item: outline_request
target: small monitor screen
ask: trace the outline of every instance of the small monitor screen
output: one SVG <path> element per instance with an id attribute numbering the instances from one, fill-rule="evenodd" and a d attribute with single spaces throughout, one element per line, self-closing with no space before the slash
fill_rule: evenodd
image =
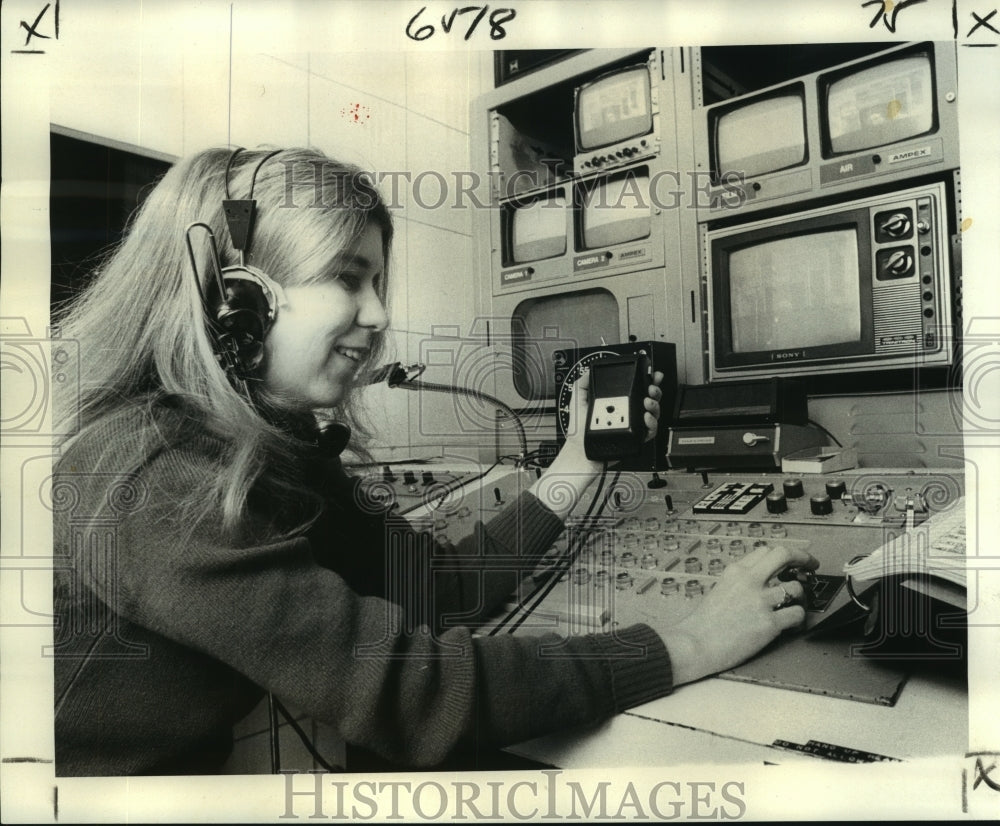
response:
<path id="1" fill-rule="evenodd" d="M 524 263 L 557 256 L 567 252 L 567 199 L 560 194 L 537 200 L 529 204 L 515 208 L 510 215 L 510 257 L 513 263 Z"/>
<path id="2" fill-rule="evenodd" d="M 854 227 L 829 231 L 806 233 L 764 241 L 735 250 L 730 254 L 728 263 L 733 351 L 743 353 L 792 349 L 861 341 L 862 325 L 857 231 Z"/>
<path id="3" fill-rule="evenodd" d="M 599 181 L 584 195 L 581 217 L 583 249 L 592 249 L 623 243 L 648 237 L 651 230 L 651 194 L 648 174 L 629 174 Z"/>
<path id="4" fill-rule="evenodd" d="M 576 114 L 578 147 L 580 151 L 587 151 L 649 133 L 653 127 L 649 71 L 646 66 L 638 66 L 597 80 L 579 89 L 576 101 L 577 109 Z"/>
<path id="5" fill-rule="evenodd" d="M 717 154 L 716 176 L 729 172 L 740 172 L 747 178 L 801 164 L 806 160 L 806 142 L 803 97 L 799 94 L 784 94 L 749 103 L 720 115 L 716 123 L 715 142 Z"/>
<path id="6" fill-rule="evenodd" d="M 511 328 L 520 332 L 513 339 L 513 379 L 515 388 L 522 398 L 532 400 L 555 398 L 556 394 L 553 355 L 556 350 L 597 345 L 621 340 L 618 303 L 614 296 L 606 289 L 593 289 L 529 299 L 521 302 L 514 311 Z"/>
<path id="7" fill-rule="evenodd" d="M 830 150 L 835 154 L 859 151 L 915 137 L 932 131 L 935 120 L 934 83 L 930 57 L 925 54 L 905 57 L 864 69 L 832 81 L 827 88 L 827 124 Z"/>

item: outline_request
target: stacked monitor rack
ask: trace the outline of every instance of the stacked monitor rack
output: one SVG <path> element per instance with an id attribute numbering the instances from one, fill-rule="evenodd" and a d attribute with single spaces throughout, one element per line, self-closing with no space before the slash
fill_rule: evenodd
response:
<path id="1" fill-rule="evenodd" d="M 538 413 L 535 439 L 551 437 L 556 391 L 552 358 L 555 351 L 632 341 L 664 341 L 676 345 L 678 381 L 693 384 L 789 374 L 807 380 L 812 394 L 926 387 L 941 391 L 923 398 L 922 413 L 945 423 L 933 428 L 951 439 L 949 392 L 961 378 L 955 356 L 960 317 L 958 106 L 955 45 L 929 42 L 740 47 L 605 49 L 574 52 L 499 86 L 472 104 L 472 157 L 477 171 L 490 180 L 490 209 L 477 210 L 478 264 L 477 321 L 498 365 L 489 390 L 519 411 Z M 861 410 L 878 412 L 878 402 L 859 396 Z"/>

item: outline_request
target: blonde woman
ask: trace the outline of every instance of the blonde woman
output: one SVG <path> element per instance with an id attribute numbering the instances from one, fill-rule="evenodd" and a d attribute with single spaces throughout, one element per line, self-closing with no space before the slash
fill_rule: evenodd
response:
<path id="1" fill-rule="evenodd" d="M 55 714 L 57 773 L 64 776 L 218 772 L 232 748 L 232 727 L 268 693 L 336 727 L 345 740 L 400 766 L 435 766 L 477 747 L 494 747 L 606 717 L 743 660 L 804 618 L 799 584 L 769 585 L 774 573 L 789 565 L 814 567 L 814 559 L 798 551 L 755 552 L 732 566 L 694 614 L 675 627 L 636 626 L 566 640 L 558 658 L 539 654 L 555 636 L 479 637 L 442 619 L 459 613 L 473 622 L 488 615 L 515 588 L 515 573 L 490 559 L 536 559 L 550 546 L 579 496 L 603 471 L 586 458 L 580 436 L 571 437 L 535 486 L 454 547 L 467 568 L 448 574 L 423 574 L 432 543 L 385 509 L 373 506 L 339 460 L 346 444 L 363 456 L 366 430 L 357 409 L 356 377 L 378 361 L 389 318 L 385 302 L 393 219 L 363 172 L 311 150 L 239 151 L 218 148 L 182 160 L 156 185 L 91 286 L 61 317 L 62 335 L 80 342 L 80 395 L 76 429 L 62 445 L 54 483 L 56 576 Z M 205 231 L 187 231 L 196 223 L 215 237 L 220 261 L 271 295 L 273 318 L 263 320 L 260 339 L 234 354 L 219 307 L 226 304 Z M 223 200 L 246 200 L 250 192 L 257 208 L 241 256 L 224 213 Z M 659 414 L 658 375 L 646 398 L 646 426 L 654 432 Z M 585 380 L 572 415 L 586 415 Z"/>

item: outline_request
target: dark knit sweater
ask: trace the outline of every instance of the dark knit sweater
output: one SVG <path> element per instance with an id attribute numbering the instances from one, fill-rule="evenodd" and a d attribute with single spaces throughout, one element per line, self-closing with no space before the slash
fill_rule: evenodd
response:
<path id="1" fill-rule="evenodd" d="M 555 635 L 472 637 L 468 628 L 489 614 L 515 587 L 519 574 L 489 560 L 520 555 L 527 564 L 548 548 L 562 528 L 560 521 L 531 494 L 525 494 L 453 548 L 446 567 L 439 547 L 404 521 L 365 504 L 359 484 L 344 473 L 338 458 L 325 457 L 303 470 L 325 502 L 321 517 L 299 536 L 276 540 L 263 528 L 253 542 L 225 542 L 214 518 L 179 520 L 177 503 L 209 474 L 221 473 L 210 438 L 198 436 L 164 446 L 135 436 L 146 425 L 137 417 L 100 427 L 71 444 L 58 464 L 53 486 L 55 509 L 55 728 L 57 775 L 208 773 L 217 771 L 232 749 L 232 728 L 269 691 L 310 715 L 333 724 L 345 739 L 401 765 L 434 766 L 458 748 L 502 745 L 599 719 L 670 691 L 670 664 L 661 638 L 646 625 L 570 639 L 553 655 L 540 654 L 539 644 L 560 641 Z M 254 513 L 263 527 L 275 514 Z"/>

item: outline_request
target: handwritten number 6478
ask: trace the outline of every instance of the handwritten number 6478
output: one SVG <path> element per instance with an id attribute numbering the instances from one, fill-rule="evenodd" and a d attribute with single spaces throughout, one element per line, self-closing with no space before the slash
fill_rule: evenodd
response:
<path id="1" fill-rule="evenodd" d="M 489 14 L 488 21 L 490 26 L 489 35 L 492 40 L 499 40 L 506 36 L 504 24 L 509 23 L 516 15 L 516 10 L 508 8 L 498 8 L 489 13 L 489 6 L 469 6 L 453 9 L 450 14 L 441 16 L 440 24 L 442 31 L 446 34 L 450 33 L 458 16 L 473 12 L 477 12 L 464 36 L 464 40 L 469 40 L 479 23 Z M 427 10 L 425 5 L 409 21 L 406 28 L 406 35 L 413 40 L 421 41 L 430 38 L 435 32 L 434 26 L 429 23 L 425 23 L 414 28 L 419 18 Z"/>

